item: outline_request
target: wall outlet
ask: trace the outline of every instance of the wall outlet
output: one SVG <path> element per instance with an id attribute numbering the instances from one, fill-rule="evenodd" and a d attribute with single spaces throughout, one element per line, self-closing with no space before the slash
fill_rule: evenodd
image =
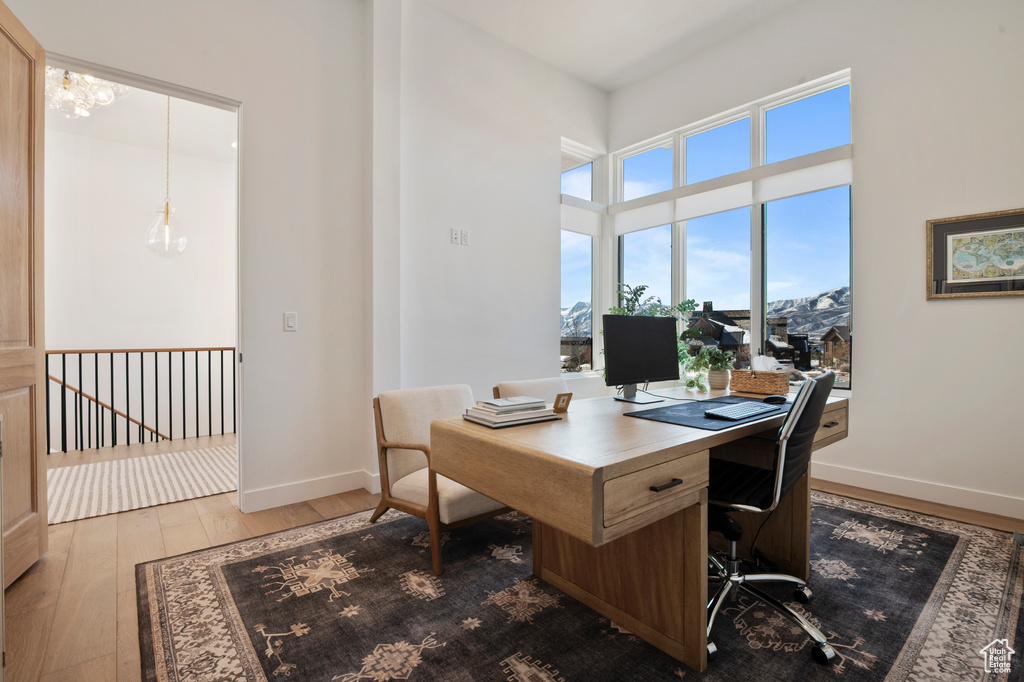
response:
<path id="1" fill-rule="evenodd" d="M 467 247 L 470 243 L 470 236 L 468 230 L 461 230 L 461 244 Z"/>
<path id="2" fill-rule="evenodd" d="M 297 312 L 285 312 L 283 315 L 284 318 L 283 327 L 284 332 L 297 332 L 298 328 L 297 316 Z"/>
<path id="3" fill-rule="evenodd" d="M 460 230 L 456 228 L 451 228 L 450 235 L 450 240 L 451 244 L 455 244 L 456 245 L 460 244 L 461 237 Z"/>

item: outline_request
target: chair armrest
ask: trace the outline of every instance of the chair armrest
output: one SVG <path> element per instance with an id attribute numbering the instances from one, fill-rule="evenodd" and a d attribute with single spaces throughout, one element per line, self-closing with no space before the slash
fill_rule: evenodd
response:
<path id="1" fill-rule="evenodd" d="M 413 443 L 405 443 L 384 441 L 380 443 L 381 448 L 385 449 L 394 449 L 417 450 L 422 452 L 426 456 L 429 466 L 430 456 L 430 449 L 428 445 Z"/>

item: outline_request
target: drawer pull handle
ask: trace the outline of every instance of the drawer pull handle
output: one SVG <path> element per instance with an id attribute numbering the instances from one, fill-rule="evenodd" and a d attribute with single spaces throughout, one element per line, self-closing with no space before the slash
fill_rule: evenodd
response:
<path id="1" fill-rule="evenodd" d="M 658 486 L 650 486 L 650 491 L 655 492 L 660 492 L 682 484 L 683 483 L 682 479 L 677 478 L 673 478 L 671 482 Z"/>
<path id="2" fill-rule="evenodd" d="M 839 425 L 839 421 L 833 421 L 823 425 L 823 428 L 832 428 Z"/>

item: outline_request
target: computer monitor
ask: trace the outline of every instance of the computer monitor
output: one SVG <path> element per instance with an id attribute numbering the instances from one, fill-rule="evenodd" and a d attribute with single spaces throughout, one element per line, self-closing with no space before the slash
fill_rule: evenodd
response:
<path id="1" fill-rule="evenodd" d="M 679 380 L 679 369 L 676 322 L 674 317 L 603 315 L 605 369 L 605 379 L 608 386 L 622 386 L 623 394 L 615 399 L 631 402 L 642 403 L 660 402 L 657 398 L 646 397 L 636 398 L 636 385 L 652 381 Z"/>

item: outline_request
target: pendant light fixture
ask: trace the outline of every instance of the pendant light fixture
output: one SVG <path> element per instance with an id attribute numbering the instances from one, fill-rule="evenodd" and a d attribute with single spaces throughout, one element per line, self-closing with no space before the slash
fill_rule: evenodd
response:
<path id="1" fill-rule="evenodd" d="M 45 77 L 45 94 L 48 108 L 55 110 L 68 119 L 91 116 L 90 110 L 97 106 L 106 106 L 129 93 L 130 89 L 124 85 L 63 69 L 47 66 Z"/>
<path id="2" fill-rule="evenodd" d="M 167 99 L 166 173 L 165 199 L 163 208 L 158 211 L 158 215 L 147 231 L 146 240 L 147 246 L 153 253 L 166 258 L 174 257 L 180 254 L 186 249 L 188 241 L 184 231 L 169 204 L 169 169 L 170 147 L 170 95 Z"/>

